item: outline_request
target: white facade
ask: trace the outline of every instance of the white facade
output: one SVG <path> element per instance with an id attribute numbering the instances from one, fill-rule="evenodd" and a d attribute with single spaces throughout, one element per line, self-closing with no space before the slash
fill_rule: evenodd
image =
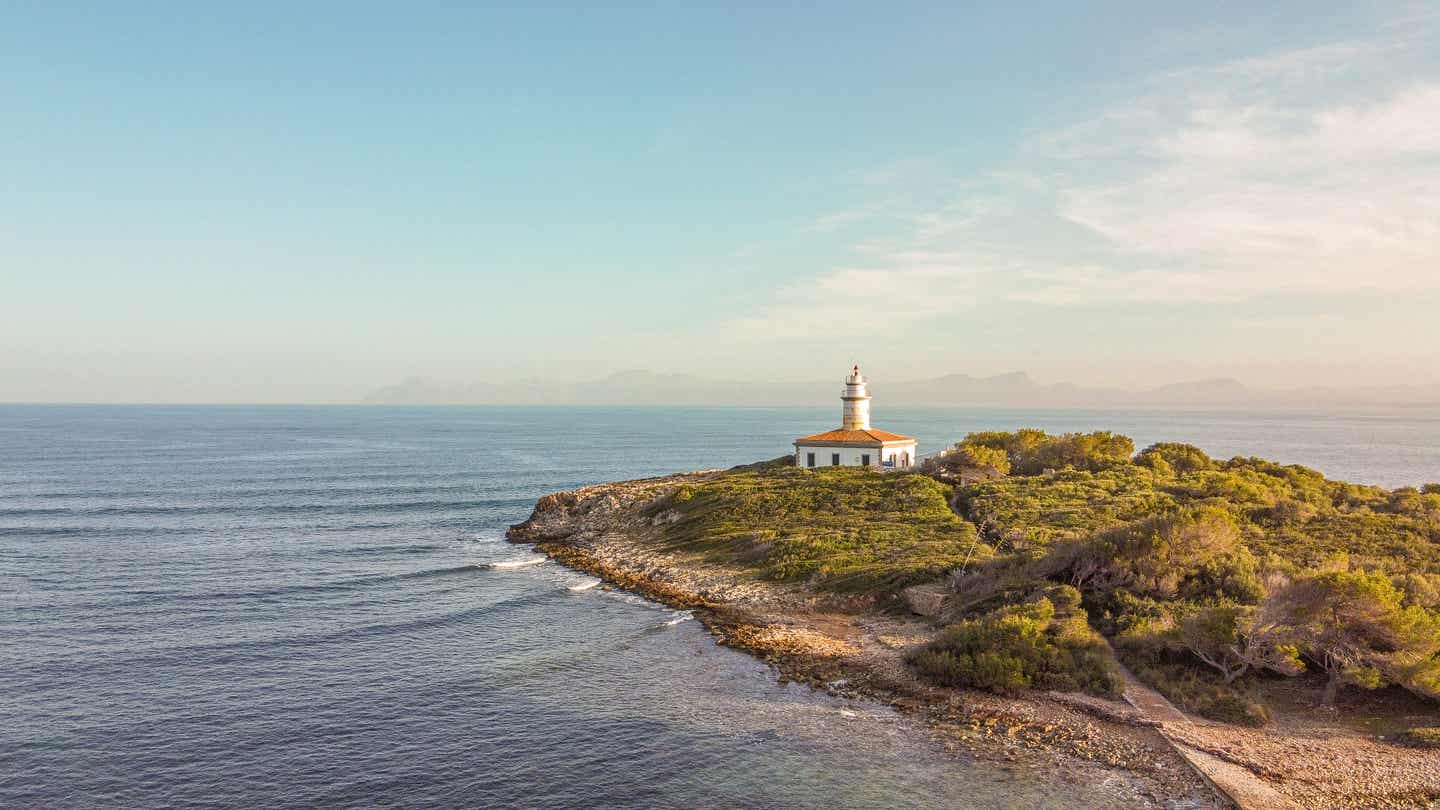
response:
<path id="1" fill-rule="evenodd" d="M 913 466 L 916 462 L 915 456 L 916 442 L 912 441 L 908 443 L 891 445 L 887 444 L 882 449 L 882 467 L 890 467 L 896 469 L 903 469 Z"/>
<path id="2" fill-rule="evenodd" d="M 800 467 L 855 466 L 868 466 L 878 469 L 905 469 L 916 464 L 916 443 L 911 441 L 892 444 L 888 443 L 872 447 L 848 446 L 820 443 L 808 444 L 796 443 L 795 464 Z"/>

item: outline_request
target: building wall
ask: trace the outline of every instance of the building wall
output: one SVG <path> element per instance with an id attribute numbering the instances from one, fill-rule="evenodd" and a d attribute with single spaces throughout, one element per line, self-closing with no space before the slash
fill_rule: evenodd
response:
<path id="1" fill-rule="evenodd" d="M 882 458 L 896 461 L 894 469 L 904 469 L 915 466 L 916 460 L 916 444 L 900 446 L 891 446 L 884 448 Z"/>
<path id="2" fill-rule="evenodd" d="M 868 448 L 813 446 L 798 445 L 796 458 L 798 467 L 806 467 L 806 454 L 812 452 L 816 455 L 816 467 L 832 466 L 832 454 L 840 454 L 840 466 L 860 466 L 862 455 L 870 455 L 871 466 L 878 465 L 881 452 L 880 448 Z"/>
<path id="3" fill-rule="evenodd" d="M 915 464 L 915 449 L 913 445 L 882 448 L 832 447 L 826 446 L 796 445 L 796 467 L 807 467 L 806 455 L 813 452 L 815 456 L 815 467 L 832 466 L 832 454 L 840 454 L 840 466 L 860 466 L 863 455 L 869 455 L 870 466 L 879 468 L 885 458 L 894 458 L 908 452 L 911 466 Z"/>

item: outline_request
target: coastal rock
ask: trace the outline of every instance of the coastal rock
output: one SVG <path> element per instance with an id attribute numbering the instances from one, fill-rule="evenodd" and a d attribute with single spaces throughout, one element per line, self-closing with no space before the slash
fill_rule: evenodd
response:
<path id="1" fill-rule="evenodd" d="M 651 521 L 651 525 L 658 527 L 678 522 L 682 517 L 680 513 L 673 509 L 667 509 L 656 515 Z"/>
<path id="2" fill-rule="evenodd" d="M 918 615 L 930 617 L 939 616 L 943 610 L 945 597 L 949 594 L 949 589 L 942 583 L 928 583 L 904 588 L 901 593 L 903 600 L 910 611 Z"/>
<path id="3" fill-rule="evenodd" d="M 573 512 L 580 502 L 575 492 L 565 491 L 547 495 L 538 500 L 529 518 L 524 522 L 510 526 L 505 536 L 513 542 L 536 543 L 563 539 L 575 533 L 577 527 Z"/>

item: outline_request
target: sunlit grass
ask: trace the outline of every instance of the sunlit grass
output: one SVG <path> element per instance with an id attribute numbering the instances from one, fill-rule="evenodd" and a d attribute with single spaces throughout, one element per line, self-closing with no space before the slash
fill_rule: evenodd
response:
<path id="1" fill-rule="evenodd" d="M 732 471 L 708 482 L 681 487 L 662 507 L 676 510 L 681 518 L 665 527 L 665 541 L 673 547 L 693 549 L 711 558 L 752 567 L 761 577 L 782 581 L 809 581 L 821 588 L 851 591 L 889 590 L 941 578 L 968 558 L 986 555 L 989 549 L 977 543 L 975 528 L 955 514 L 948 504 L 950 488 L 926 476 L 843 467 L 806 469 L 776 463 Z"/>

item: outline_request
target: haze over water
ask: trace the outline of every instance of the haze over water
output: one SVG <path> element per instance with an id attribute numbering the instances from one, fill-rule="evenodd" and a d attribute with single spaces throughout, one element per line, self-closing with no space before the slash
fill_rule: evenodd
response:
<path id="1" fill-rule="evenodd" d="M 918 726 L 878 707 L 844 702 L 778 683 L 765 665 L 715 644 L 688 615 L 595 587 L 595 582 L 500 539 L 543 494 L 588 483 L 736 464 L 782 455 L 793 437 L 832 425 L 835 409 L 0 406 L 0 639 L 0 806 L 258 806 L 837 807 L 1099 807 L 1113 799 L 1102 787 L 1054 782 L 1060 776 L 952 760 Z M 1440 479 L 1440 416 L 1427 412 L 1313 413 L 876 410 L 876 426 L 919 437 L 923 453 L 977 429 L 1119 430 L 1137 441 L 1189 440 L 1217 456 L 1256 455 L 1315 467 L 1333 477 L 1394 487 Z"/>

